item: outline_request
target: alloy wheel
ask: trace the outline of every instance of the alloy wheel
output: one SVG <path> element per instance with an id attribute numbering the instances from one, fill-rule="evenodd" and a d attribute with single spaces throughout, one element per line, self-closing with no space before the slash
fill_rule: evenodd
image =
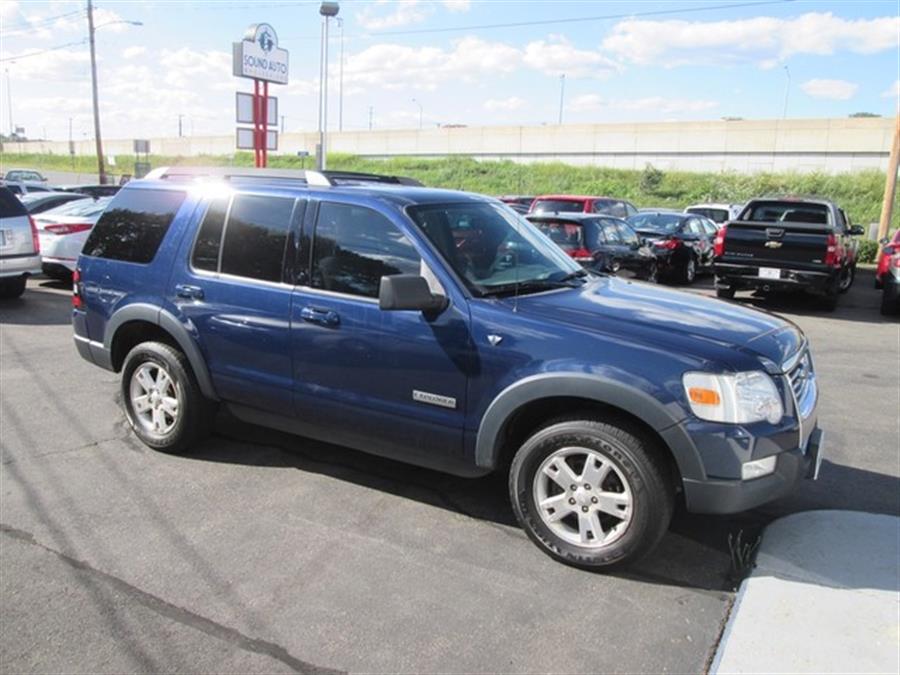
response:
<path id="1" fill-rule="evenodd" d="M 131 407 L 136 421 L 147 432 L 158 435 L 165 435 L 172 431 L 177 423 L 180 411 L 179 391 L 174 380 L 164 367 L 155 362 L 147 361 L 136 368 L 132 375 L 129 390 Z"/>

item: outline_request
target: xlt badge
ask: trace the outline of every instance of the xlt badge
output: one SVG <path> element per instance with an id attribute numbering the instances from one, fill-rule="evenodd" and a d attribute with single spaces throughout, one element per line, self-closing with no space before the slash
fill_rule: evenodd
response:
<path id="1" fill-rule="evenodd" d="M 456 400 L 455 398 L 417 390 L 413 390 L 412 395 L 413 400 L 420 402 L 447 408 L 454 409 L 456 408 Z"/>

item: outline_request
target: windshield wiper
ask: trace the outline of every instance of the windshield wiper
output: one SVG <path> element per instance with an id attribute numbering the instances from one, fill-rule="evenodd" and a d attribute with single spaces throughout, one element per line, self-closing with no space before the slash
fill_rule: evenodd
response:
<path id="1" fill-rule="evenodd" d="M 571 278 L 555 280 L 547 279 L 532 279 L 523 281 L 516 283 L 510 283 L 484 288 L 481 292 L 482 296 L 496 296 L 515 293 L 520 294 L 560 288 L 577 288 L 581 285 L 573 283 L 575 277 Z"/>
<path id="2" fill-rule="evenodd" d="M 589 272 L 584 269 L 580 269 L 565 275 L 561 278 L 554 281 L 566 282 L 578 279 L 582 279 L 588 276 Z"/>

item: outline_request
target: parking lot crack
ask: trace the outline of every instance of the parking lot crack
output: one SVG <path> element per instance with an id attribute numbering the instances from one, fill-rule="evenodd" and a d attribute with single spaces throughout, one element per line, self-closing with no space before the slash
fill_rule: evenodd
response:
<path id="1" fill-rule="evenodd" d="M 102 439 L 74 447 L 52 450 L 46 452 L 29 455 L 27 459 L 36 459 L 65 454 L 73 453 L 97 447 L 104 443 L 115 441 L 125 441 L 128 436 L 115 436 L 110 438 Z M 11 457 L 0 461 L 0 465 L 5 466 L 21 461 L 23 458 Z"/>
<path id="2" fill-rule="evenodd" d="M 344 672 L 338 670 L 317 666 L 301 660 L 291 655 L 286 648 L 273 642 L 248 636 L 233 628 L 221 624 L 142 590 L 119 578 L 95 568 L 88 563 L 70 556 L 41 544 L 32 533 L 0 523 L 0 533 L 10 538 L 41 549 L 54 555 L 73 569 L 95 576 L 135 602 L 164 617 L 227 643 L 242 650 L 267 656 L 284 664 L 296 672 L 312 675 L 330 675 Z"/>

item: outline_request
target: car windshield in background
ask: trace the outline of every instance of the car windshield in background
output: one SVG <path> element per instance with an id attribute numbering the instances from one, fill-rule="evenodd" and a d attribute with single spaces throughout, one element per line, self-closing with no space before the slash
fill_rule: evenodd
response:
<path id="1" fill-rule="evenodd" d="M 40 182 L 45 180 L 43 176 L 38 172 L 32 171 L 13 170 L 6 173 L 5 179 L 11 181 L 35 181 Z"/>
<path id="2" fill-rule="evenodd" d="M 504 207 L 484 202 L 465 202 L 449 204 L 412 206 L 407 209 L 408 213 L 471 291 L 479 296 L 534 292 L 576 283 L 575 278 L 583 274 L 580 266 L 538 232 L 535 226 Z"/>
<path id="3" fill-rule="evenodd" d="M 539 222 L 535 223 L 542 233 L 549 237 L 552 241 L 566 251 L 573 251 L 584 247 L 584 240 L 583 227 L 579 224 L 575 223 L 557 222 Z"/>
<path id="4" fill-rule="evenodd" d="M 687 212 L 693 214 L 703 216 L 712 220 L 717 223 L 721 223 L 726 222 L 729 218 L 729 213 L 726 209 L 721 209 L 701 207 L 691 208 L 687 209 Z"/>
<path id="5" fill-rule="evenodd" d="M 100 199 L 86 198 L 70 202 L 46 211 L 43 215 L 78 216 L 88 217 L 97 215 L 103 211 L 112 198 L 110 197 L 105 197 Z"/>
<path id="6" fill-rule="evenodd" d="M 678 228 L 683 216 L 679 214 L 653 213 L 640 213 L 627 219 L 628 224 L 636 230 L 640 232 L 654 232 L 664 234 L 674 233 Z"/>
<path id="7" fill-rule="evenodd" d="M 741 220 L 755 222 L 793 222 L 817 224 L 829 224 L 829 209 L 826 205 L 785 201 L 761 202 L 757 201 L 742 215 Z"/>
<path id="8" fill-rule="evenodd" d="M 576 212 L 584 212 L 584 204 L 582 201 L 566 200 L 548 200 L 537 200 L 532 207 L 532 213 L 553 213 Z"/>

